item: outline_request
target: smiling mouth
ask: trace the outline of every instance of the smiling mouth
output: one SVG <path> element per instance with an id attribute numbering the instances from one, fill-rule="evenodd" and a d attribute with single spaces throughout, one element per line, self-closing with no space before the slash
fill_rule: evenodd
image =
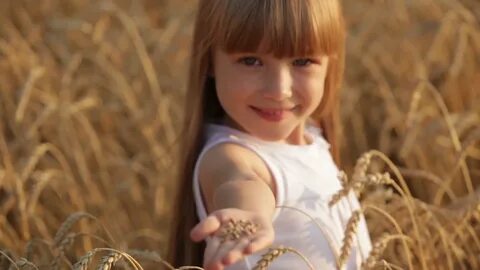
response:
<path id="1" fill-rule="evenodd" d="M 273 114 L 278 113 L 284 111 L 291 111 L 296 107 L 286 108 L 277 108 L 279 109 L 273 108 L 260 108 L 252 106 L 251 107 L 252 109 L 260 111 L 267 113 L 269 113 Z"/>
<path id="2" fill-rule="evenodd" d="M 292 112 L 297 106 L 296 106 L 289 108 L 272 109 L 270 108 L 259 108 L 252 106 L 249 107 L 258 115 L 262 118 L 268 121 L 277 122 L 282 120 L 288 116 L 288 114 Z"/>

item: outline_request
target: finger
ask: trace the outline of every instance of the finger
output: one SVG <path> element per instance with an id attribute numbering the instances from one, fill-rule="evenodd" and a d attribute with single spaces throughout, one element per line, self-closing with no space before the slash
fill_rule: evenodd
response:
<path id="1" fill-rule="evenodd" d="M 273 243 L 273 239 L 271 236 L 267 235 L 261 235 L 263 236 L 259 236 L 253 239 L 249 245 L 247 246 L 245 250 L 246 254 L 251 254 L 263 249 L 269 246 Z"/>
<path id="2" fill-rule="evenodd" d="M 204 256 L 203 260 L 204 264 L 204 268 L 206 268 L 205 266 L 211 261 L 213 257 L 217 252 L 217 251 L 221 244 L 221 242 L 220 238 L 216 237 L 212 237 L 207 240 L 207 244 L 204 252 Z"/>
<path id="3" fill-rule="evenodd" d="M 229 222 L 240 210 L 232 208 L 224 208 L 226 209 L 221 209 L 213 212 L 209 215 L 211 216 L 215 216 L 222 224 Z"/>
<path id="4" fill-rule="evenodd" d="M 222 261 L 224 265 L 229 265 L 233 264 L 245 256 L 245 249 L 250 243 L 250 239 L 245 237 L 240 239 L 237 243 L 230 251 Z"/>
<path id="5" fill-rule="evenodd" d="M 234 248 L 238 241 L 234 241 L 228 240 L 222 243 L 221 243 L 212 259 L 207 263 L 207 267 L 209 268 L 216 269 L 223 267 L 223 263 L 222 261 L 223 259 L 232 248 Z"/>
<path id="6" fill-rule="evenodd" d="M 221 225 L 220 221 L 214 216 L 209 216 L 203 220 L 199 223 L 191 230 L 190 235 L 191 239 L 196 242 L 200 241 L 204 239 L 211 234 L 218 230 Z"/>

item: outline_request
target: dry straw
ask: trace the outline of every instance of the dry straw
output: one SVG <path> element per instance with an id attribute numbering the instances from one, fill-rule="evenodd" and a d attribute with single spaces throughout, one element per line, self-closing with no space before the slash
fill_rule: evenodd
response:
<path id="1" fill-rule="evenodd" d="M 297 255 L 298 256 L 305 262 L 309 269 L 315 269 L 306 257 L 296 250 L 292 248 L 280 246 L 279 247 L 275 247 L 269 248 L 269 251 L 262 255 L 262 257 L 257 263 L 253 269 L 258 270 L 263 270 L 268 269 L 268 267 L 272 264 L 274 260 L 278 258 L 284 254 L 289 252 Z"/>
<path id="2" fill-rule="evenodd" d="M 133 269 L 142 269 L 127 253 L 93 248 L 93 243 L 104 246 L 159 248 L 158 254 L 165 252 L 168 216 L 171 211 L 171 188 L 176 157 L 171 150 L 179 132 L 185 77 L 189 57 L 187 45 L 191 39 L 193 1 L 149 0 L 108 3 L 93 1 L 54 1 L 29 6 L 22 1 L 0 1 L 0 233 L 0 246 L 12 250 L 10 258 L 2 251 L 1 269 L 35 269 L 50 268 L 54 262 L 62 269 L 74 264 L 75 270 L 99 267 L 94 257 L 104 255 L 103 267 L 125 262 Z M 331 206 L 356 192 L 362 197 L 362 209 L 375 247 L 363 266 L 388 269 L 429 269 L 433 267 L 453 269 L 480 269 L 480 223 L 478 187 L 480 183 L 479 114 L 479 95 L 476 87 L 480 82 L 478 56 L 480 52 L 480 2 L 476 0 L 448 0 L 388 1 L 346 0 L 344 7 L 351 28 L 347 53 L 347 67 L 341 108 L 345 142 L 342 167 L 350 174 L 339 175 L 343 188 L 332 198 Z M 91 223 L 78 220 L 94 217 L 76 213 L 63 223 L 65 215 L 89 210 L 117 236 L 134 235 L 114 240 L 106 229 L 108 242 L 91 233 Z M 357 213 L 350 220 L 342 247 L 337 246 L 326 236 L 338 266 L 354 245 L 352 234 Z M 146 228 L 157 231 L 162 237 L 136 234 Z M 151 255 L 150 259 L 171 269 L 160 257 Z M 193 266 L 185 266 L 178 269 L 201 269 Z M 283 209 L 304 214 L 301 209 Z M 84 237 L 82 246 L 76 242 L 79 237 Z M 87 253 L 82 259 L 74 256 Z M 380 150 L 364 152 L 374 147 Z"/>
<path id="3" fill-rule="evenodd" d="M 97 219 L 95 217 L 87 213 L 82 212 L 78 212 L 71 215 L 64 221 L 60 227 L 55 235 L 54 240 L 56 245 L 59 246 L 62 242 L 69 232 L 73 225 L 83 218 Z"/>
<path id="4" fill-rule="evenodd" d="M 348 260 L 353 244 L 354 239 L 356 234 L 362 213 L 360 210 L 355 210 L 357 211 L 354 211 L 346 226 L 343 242 L 341 249 L 338 268 L 340 268 L 340 269 L 345 265 Z"/>
<path id="5" fill-rule="evenodd" d="M 10 270 L 18 269 L 25 270 L 39 270 L 39 268 L 33 263 L 29 261 L 25 258 L 21 258 L 18 260 L 7 269 Z"/>
<path id="6" fill-rule="evenodd" d="M 122 254 L 116 252 L 112 252 L 106 256 L 103 257 L 100 263 L 97 268 L 97 270 L 110 270 L 115 264 L 118 261 L 122 258 Z"/>
<path id="7" fill-rule="evenodd" d="M 91 263 L 92 259 L 95 254 L 95 251 L 90 251 L 80 258 L 78 262 L 74 264 L 73 268 L 75 269 L 73 270 L 87 270 L 90 263 Z"/>
<path id="8" fill-rule="evenodd" d="M 102 257 L 96 269 L 101 270 L 109 270 L 121 259 L 125 259 L 133 269 L 138 270 L 143 269 L 139 263 L 129 254 L 115 249 L 107 248 L 96 248 L 91 250 L 81 257 L 80 260 L 75 263 L 73 267 L 76 270 L 83 270 L 87 269 L 92 260 L 94 256 L 100 252 L 108 252 L 108 254 Z"/>

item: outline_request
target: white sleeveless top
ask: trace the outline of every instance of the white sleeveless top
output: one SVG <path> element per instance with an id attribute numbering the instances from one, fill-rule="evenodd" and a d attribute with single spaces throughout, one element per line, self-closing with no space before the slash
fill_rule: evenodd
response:
<path id="1" fill-rule="evenodd" d="M 263 141 L 248 134 L 226 126 L 214 124 L 207 124 L 207 140 L 198 158 L 194 172 L 193 186 L 197 213 L 200 220 L 206 219 L 207 215 L 206 209 L 202 199 L 198 178 L 198 165 L 206 152 L 213 147 L 221 143 L 234 143 L 250 149 L 262 159 L 270 170 L 276 184 L 276 209 L 273 219 L 273 224 L 275 235 L 273 246 L 281 245 L 293 248 L 302 253 L 311 262 L 315 269 L 336 269 L 336 258 L 340 253 L 346 225 L 353 211 L 359 208 L 359 203 L 353 192 L 330 208 L 328 204 L 332 194 L 341 189 L 341 184 L 338 178 L 338 170 L 332 159 L 329 149 L 330 145 L 323 137 L 320 129 L 312 126 L 307 127 L 307 131 L 313 139 L 313 143 L 306 145 L 293 145 L 274 142 Z M 360 269 L 360 265 L 367 257 L 371 249 L 371 242 L 364 217 L 362 215 L 350 255 L 344 269 Z M 303 260 L 295 254 L 287 253 L 273 261 L 269 268 L 277 270 L 309 269 Z M 243 270 L 252 269 L 267 250 L 263 250 L 248 256 L 225 269 L 231 270 Z"/>

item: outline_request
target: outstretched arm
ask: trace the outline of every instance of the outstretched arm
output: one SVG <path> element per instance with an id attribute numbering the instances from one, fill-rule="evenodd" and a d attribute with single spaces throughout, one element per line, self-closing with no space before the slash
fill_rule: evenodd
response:
<path id="1" fill-rule="evenodd" d="M 210 213 L 208 217 L 199 223 L 191 232 L 191 236 L 194 241 L 200 241 L 212 236 L 207 243 L 204 258 L 204 268 L 209 269 L 222 269 L 227 265 L 232 264 L 247 255 L 267 247 L 273 242 L 274 234 L 272 223 L 272 219 L 275 207 L 274 185 L 268 170 L 262 160 L 251 151 L 237 145 L 225 144 L 217 147 L 209 151 L 200 165 L 200 182 L 205 202 Z M 255 232 L 248 234 L 241 230 L 238 239 L 222 241 L 221 237 L 222 231 L 232 220 L 237 221 L 243 220 L 255 223 L 257 227 Z"/>

